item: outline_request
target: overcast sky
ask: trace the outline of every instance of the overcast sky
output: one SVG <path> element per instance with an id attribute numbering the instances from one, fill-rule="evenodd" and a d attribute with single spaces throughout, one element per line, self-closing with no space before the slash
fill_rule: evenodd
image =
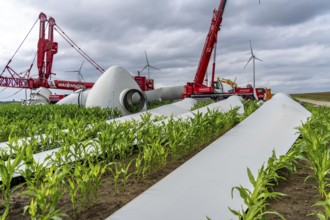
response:
<path id="1" fill-rule="evenodd" d="M 73 0 L 66 1 L 61 0 L 0 0 L 0 63 L 1 71 L 12 56 L 38 17 L 39 13 L 43 12 L 49 17 L 54 17 L 58 26 L 81 48 L 101 66 L 105 69 L 117 64 L 134 74 L 146 65 L 144 52 L 147 51 L 150 64 L 162 70 L 152 70 L 150 75 L 158 86 L 183 84 L 193 80 L 211 20 L 213 9 L 218 7 L 220 0 Z M 218 36 L 216 71 L 217 76 L 234 80 L 241 85 L 253 82 L 252 62 L 244 70 L 244 67 L 251 55 L 249 41 L 251 40 L 255 55 L 264 62 L 256 61 L 256 86 L 269 87 L 275 93 L 279 92 L 292 93 L 330 91 L 330 0 L 262 0 L 259 6 L 259 0 L 228 0 L 226 6 L 221 29 Z M 55 32 L 55 39 L 59 44 L 58 54 L 54 57 L 53 71 L 56 75 L 54 79 L 77 80 L 76 73 L 65 72 L 71 70 L 77 70 L 84 59 Z M 10 65 L 17 72 L 25 71 L 30 65 L 37 50 L 38 22 Z M 0 101 L 18 99 L 24 97 L 24 90 L 0 88 Z M 92 66 L 85 61 L 82 72 L 86 81 L 95 82 L 101 74 Z M 35 77 L 37 72 L 35 67 L 31 74 Z M 16 96 L 10 96 L 17 92 Z"/>

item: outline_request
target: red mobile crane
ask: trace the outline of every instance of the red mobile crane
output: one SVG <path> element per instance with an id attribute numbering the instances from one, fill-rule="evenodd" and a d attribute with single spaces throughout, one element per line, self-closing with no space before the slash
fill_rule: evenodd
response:
<path id="1" fill-rule="evenodd" d="M 231 92 L 226 93 L 215 91 L 217 90 L 221 90 L 222 87 L 220 81 L 214 81 L 215 70 L 216 47 L 218 34 L 222 21 L 223 15 L 227 0 L 221 0 L 218 9 L 213 11 L 213 15 L 209 31 L 205 41 L 204 47 L 202 52 L 197 70 L 195 76 L 194 82 L 188 82 L 185 87 L 182 96 L 183 98 L 190 97 L 196 98 L 198 97 L 203 98 L 209 97 L 215 99 L 221 99 L 226 98 L 232 95 L 239 95 L 245 98 L 249 98 L 253 99 L 255 97 L 258 99 L 263 99 L 265 95 L 265 89 L 261 88 L 259 89 L 255 89 L 255 96 L 254 93 L 254 88 L 246 87 L 248 88 L 241 88 L 237 87 Z M 212 70 L 211 87 L 203 84 L 206 73 L 211 56 L 213 49 L 214 51 L 213 62 L 212 66 Z"/>

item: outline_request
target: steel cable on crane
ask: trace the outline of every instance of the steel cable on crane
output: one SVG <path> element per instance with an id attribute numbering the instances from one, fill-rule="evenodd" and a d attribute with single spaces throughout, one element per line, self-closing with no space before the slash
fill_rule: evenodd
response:
<path id="1" fill-rule="evenodd" d="M 1 93 L 5 91 L 8 87 L 4 87 L 0 92 Z"/>
<path id="2" fill-rule="evenodd" d="M 105 71 L 102 67 L 98 64 L 81 49 L 71 38 L 67 36 L 63 30 L 56 24 L 55 24 L 54 28 L 64 39 L 65 40 L 80 54 L 90 63 L 99 71 L 102 73 Z M 58 31 L 57 29 L 58 27 Z"/>
<path id="3" fill-rule="evenodd" d="M 37 18 L 33 25 L 26 36 L 25 37 L 17 49 L 14 54 L 8 62 L 4 69 L 3 70 L 1 74 L 2 75 L 6 69 L 7 67 L 10 63 L 14 57 L 25 41 L 29 35 L 36 24 L 38 22 L 39 18 Z"/>
<path id="4" fill-rule="evenodd" d="M 33 67 L 33 65 L 37 56 L 37 52 L 38 53 L 37 51 L 35 54 L 32 62 L 29 69 L 27 70 L 28 76 L 29 77 L 31 76 L 29 75 L 31 70 Z"/>
<path id="5" fill-rule="evenodd" d="M 25 88 L 21 88 L 20 90 L 9 96 L 1 98 L 0 99 L 1 100 L 9 98 L 15 95 L 24 89 L 27 89 Z"/>

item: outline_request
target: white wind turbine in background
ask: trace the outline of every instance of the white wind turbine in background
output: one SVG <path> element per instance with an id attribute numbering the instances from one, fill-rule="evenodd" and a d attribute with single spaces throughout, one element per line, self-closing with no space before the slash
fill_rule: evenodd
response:
<path id="1" fill-rule="evenodd" d="M 161 70 L 155 67 L 150 65 L 148 59 L 146 51 L 145 50 L 145 54 L 147 65 L 138 73 L 142 73 L 143 70 L 147 68 L 148 70 L 148 78 L 150 78 L 150 67 L 152 69 L 159 70 Z"/>
<path id="2" fill-rule="evenodd" d="M 84 63 L 84 61 L 83 61 L 79 69 L 78 70 L 68 71 L 65 72 L 77 72 L 78 74 L 77 78 L 79 82 L 85 81 L 85 80 L 81 72 L 82 67 Z"/>
<path id="3" fill-rule="evenodd" d="M 244 68 L 245 69 L 247 65 L 248 65 L 251 60 L 253 61 L 253 89 L 255 92 L 255 60 L 258 60 L 262 62 L 262 60 L 256 57 L 253 52 L 251 41 L 250 40 L 250 44 L 251 56 Z"/>

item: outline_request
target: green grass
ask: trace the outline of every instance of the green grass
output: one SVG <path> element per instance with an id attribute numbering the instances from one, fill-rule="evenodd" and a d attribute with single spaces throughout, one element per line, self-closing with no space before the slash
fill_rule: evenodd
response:
<path id="1" fill-rule="evenodd" d="M 310 93 L 296 94 L 292 94 L 290 95 L 294 98 L 298 98 L 314 100 L 321 101 L 330 101 L 330 92 L 320 92 L 318 93 Z"/>
<path id="2" fill-rule="evenodd" d="M 173 103 L 173 101 L 171 100 L 164 100 L 162 101 L 158 101 L 148 102 L 147 104 L 147 108 L 148 110 L 152 109 L 165 105 Z"/>

